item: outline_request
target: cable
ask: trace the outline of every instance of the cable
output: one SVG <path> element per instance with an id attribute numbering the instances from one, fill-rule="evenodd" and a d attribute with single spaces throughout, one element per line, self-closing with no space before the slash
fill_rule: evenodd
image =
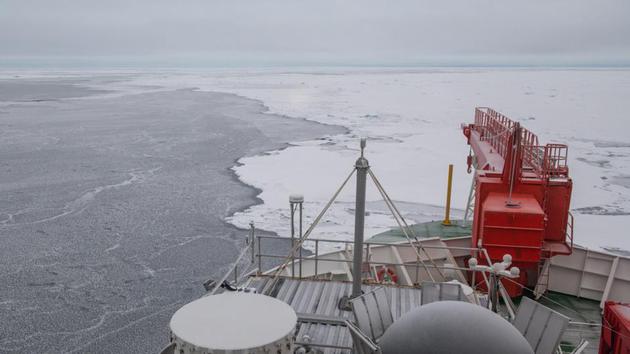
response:
<path id="1" fill-rule="evenodd" d="M 445 277 L 440 268 L 437 266 L 432 258 L 419 240 L 413 228 L 409 227 L 406 221 L 385 190 L 382 186 L 380 182 L 371 169 L 368 169 L 368 172 L 387 203 L 388 201 L 391 206 L 390 211 L 392 207 L 400 218 L 405 227 L 404 229 L 399 222 L 399 226 L 403 232 L 412 247 L 414 246 L 409 236 L 405 231 L 405 229 L 410 230 L 417 244 L 414 249 L 420 261 L 421 261 L 419 252 L 417 250 L 418 247 L 423 251 L 433 266 L 444 279 Z M 432 281 L 435 281 L 431 273 L 427 271 Z M 393 216 L 394 214 L 393 210 L 392 212 Z"/>
<path id="2" fill-rule="evenodd" d="M 398 218 L 399 217 L 394 210 L 395 206 L 390 205 L 391 201 L 382 187 L 370 169 L 367 170 L 373 180 L 377 188 L 381 194 L 386 204 L 399 227 L 407 239 L 409 243 L 414 250 L 417 256 L 418 261 L 420 262 L 427 273 L 433 282 L 435 282 L 435 279 L 422 259 L 422 258 L 417 249 L 417 245 L 415 247 L 408 234 L 406 230 L 401 223 Z M 431 258 L 425 251 L 425 253 L 430 260 Z"/>
<path id="3" fill-rule="evenodd" d="M 352 176 L 356 171 L 356 166 L 350 173 L 340 186 L 308 229 L 297 244 L 293 246 L 290 252 L 287 256 L 282 264 L 278 267 L 274 273 L 272 280 L 266 284 L 262 291 L 263 294 L 265 294 L 273 289 L 280 273 L 287 267 L 296 251 L 302 247 L 303 243 L 310 235 L 321 219 L 336 199 L 345 186 Z"/>

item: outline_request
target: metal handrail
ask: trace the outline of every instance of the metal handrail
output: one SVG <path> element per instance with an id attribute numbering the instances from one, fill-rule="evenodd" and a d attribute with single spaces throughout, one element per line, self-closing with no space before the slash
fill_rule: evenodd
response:
<path id="1" fill-rule="evenodd" d="M 538 137 L 530 131 L 525 128 L 521 127 L 521 142 L 523 158 L 523 168 L 531 168 L 540 178 L 555 177 L 568 177 L 568 172 L 567 162 L 568 148 L 565 144 L 553 144 L 539 145 Z M 509 139 L 513 129 L 517 123 L 506 116 L 488 107 L 477 107 L 475 110 L 475 121 L 473 129 L 480 134 L 480 139 L 491 145 L 494 150 L 504 158 L 507 156 Z"/>
<path id="2" fill-rule="evenodd" d="M 309 242 L 314 242 L 315 246 L 314 254 L 306 257 L 291 257 L 291 262 L 299 262 L 298 265 L 301 269 L 304 259 L 314 261 L 314 276 L 317 277 L 319 268 L 319 262 L 329 262 L 351 264 L 354 262 L 348 259 L 340 259 L 322 258 L 330 254 L 325 254 L 321 255 L 319 252 L 319 243 L 323 242 L 339 244 L 347 246 L 354 242 L 345 240 L 319 239 L 314 239 Z M 413 247 L 406 243 L 400 243 L 396 244 L 381 242 L 371 242 L 369 241 L 364 243 L 365 252 L 367 252 L 366 263 L 368 267 L 375 266 L 416 267 L 417 270 L 420 261 L 404 263 L 392 262 L 383 262 L 371 261 L 369 256 L 371 247 L 375 246 L 390 247 Z M 258 271 L 258 275 L 263 275 L 261 266 L 262 262 L 262 258 L 275 259 L 285 259 L 287 255 L 271 254 L 262 253 L 261 248 L 262 240 L 267 239 L 282 240 L 290 242 L 290 238 L 283 237 L 275 235 L 257 235 L 258 251 L 256 255 L 259 264 Z M 488 264 L 492 264 L 489 257 L 486 249 L 482 248 L 463 247 L 457 246 L 423 245 L 424 248 L 431 249 L 439 249 L 468 251 L 477 255 L 481 254 Z M 445 270 L 456 270 L 469 272 L 473 272 L 473 278 L 476 271 L 472 269 L 453 265 L 446 266 L 432 265 L 427 264 L 426 267 L 430 269 Z M 288 277 L 295 278 L 295 273 L 290 273 Z M 300 271 L 299 279 L 303 278 Z"/>
<path id="3" fill-rule="evenodd" d="M 320 257 L 319 250 L 319 242 L 342 244 L 346 246 L 353 244 L 354 241 L 325 239 L 316 239 L 310 241 L 315 243 L 315 255 L 308 256 L 307 259 L 311 259 L 315 261 L 314 268 L 314 273 L 318 275 L 319 261 L 342 261 L 340 260 L 332 260 Z M 369 261 L 370 257 L 370 246 L 377 246 L 402 247 L 409 247 L 409 244 L 405 243 L 396 244 L 381 242 L 367 242 L 363 243 L 367 253 L 366 256 L 368 266 L 371 264 L 382 265 L 403 266 L 410 266 L 411 263 L 398 264 L 396 263 L 381 263 Z M 262 254 L 261 249 L 262 239 L 289 240 L 289 238 L 279 236 L 265 235 L 256 236 L 258 240 L 258 263 L 259 275 L 262 271 L 262 257 L 278 259 L 286 258 L 286 256 L 267 254 Z M 450 246 L 426 245 L 422 246 L 427 249 L 436 249 L 459 250 L 474 252 L 480 252 L 478 248 Z M 298 265 L 301 270 L 303 264 L 301 255 L 297 259 L 294 256 L 290 258 L 291 262 L 299 261 Z M 428 268 L 440 270 L 448 268 L 433 265 Z M 421 259 L 416 259 L 416 269 L 420 266 Z M 343 261 L 343 263 L 353 263 L 349 261 Z M 290 276 L 295 277 L 294 272 Z M 487 251 L 483 253 L 487 256 Z M 489 258 L 486 257 L 490 265 Z M 301 279 L 301 271 L 300 276 Z"/>
<path id="4" fill-rule="evenodd" d="M 415 262 L 405 263 L 387 262 L 367 261 L 364 263 L 368 263 L 372 265 L 388 265 L 393 266 L 416 267 Z M 437 269 L 446 269 L 455 270 L 470 271 L 474 271 L 473 269 L 461 267 L 453 266 L 439 266 L 427 265 L 428 268 Z M 336 259 L 332 259 L 320 258 L 319 261 L 326 262 L 348 263 L 352 263 L 352 260 Z M 270 258 L 284 258 L 284 255 L 268 254 L 263 254 L 259 256 Z M 314 256 L 308 256 L 303 259 L 311 260 L 315 259 Z"/>
<path id="5" fill-rule="evenodd" d="M 234 282 L 237 283 L 238 281 L 238 266 L 241 261 L 250 250 L 252 243 L 250 242 L 244 247 L 239 255 L 236 260 L 221 279 L 220 281 L 215 284 L 214 288 L 210 291 L 210 295 L 214 295 L 216 292 L 232 273 L 234 274 Z"/>
<path id="6" fill-rule="evenodd" d="M 542 178 L 553 177 L 568 177 L 568 167 L 567 163 L 568 157 L 568 149 L 567 145 L 561 144 L 547 144 L 543 146 L 535 145 L 523 145 L 523 164 L 531 167 L 538 176 Z"/>
<path id="7" fill-rule="evenodd" d="M 465 247 L 455 246 L 445 246 L 423 245 L 424 248 L 441 249 L 466 250 L 471 251 L 480 250 L 480 248 Z M 369 241 L 364 241 L 364 245 L 391 246 L 403 246 L 407 247 L 410 245 L 407 243 L 398 243 L 376 242 L 367 240 Z M 327 242 L 331 243 L 352 244 L 355 242 L 351 240 L 318 239 L 313 239 L 306 242 Z M 256 238 L 261 239 L 277 239 L 286 240 L 290 241 L 290 238 L 274 235 L 257 235 Z M 468 237 L 467 235 L 462 237 Z M 430 238 L 425 240 L 431 240 Z"/>
<path id="8" fill-rule="evenodd" d="M 254 269 L 258 275 L 262 275 L 262 258 L 285 259 L 287 255 L 266 254 L 262 253 L 262 239 L 268 239 L 283 240 L 290 242 L 290 238 L 283 237 L 275 235 L 255 235 L 255 230 L 252 223 L 250 233 L 246 245 L 241 251 L 238 257 L 219 282 L 215 283 L 213 288 L 208 293 L 213 296 L 232 273 L 234 277 L 234 283 L 238 283 L 239 279 L 238 267 L 247 254 L 251 252 L 251 264 L 258 260 L 258 268 Z M 352 260 L 321 258 L 329 254 L 319 254 L 319 242 L 342 244 L 346 246 L 354 242 L 345 240 L 319 239 L 315 239 L 309 242 L 315 242 L 315 250 L 314 254 L 307 257 L 302 257 L 299 251 L 297 260 L 295 256 L 291 257 L 291 262 L 299 261 L 299 267 L 302 267 L 303 259 L 315 260 L 314 273 L 316 277 L 318 273 L 318 262 L 334 262 L 351 264 Z M 416 262 L 401 263 L 395 262 L 378 262 L 370 260 L 370 248 L 374 246 L 393 247 L 412 247 L 414 246 L 406 243 L 401 243 L 371 242 L 369 241 L 363 244 L 367 253 L 366 262 L 369 266 L 373 265 L 407 267 L 414 267 L 418 268 L 420 260 L 416 260 Z M 486 248 L 478 248 L 454 246 L 423 245 L 424 248 L 431 249 L 439 249 L 468 251 L 477 256 L 481 253 L 488 263 L 491 264 Z M 444 269 L 464 271 L 468 272 L 472 271 L 473 279 L 476 271 L 472 269 L 453 265 L 444 265 L 440 266 L 427 263 L 426 267 L 432 269 Z M 290 276 L 295 277 L 294 272 Z M 300 280 L 302 277 L 302 273 L 300 273 Z M 243 275 L 248 274 L 245 271 Z"/>
<path id="9" fill-rule="evenodd" d="M 239 279 L 238 274 L 238 266 L 247 253 L 250 252 L 251 256 L 250 264 L 254 264 L 255 260 L 255 243 L 258 243 L 258 252 L 260 253 L 261 250 L 260 245 L 260 239 L 256 242 L 257 239 L 255 231 L 256 230 L 253 222 L 249 222 L 250 230 L 248 238 L 246 240 L 246 245 L 241 251 L 241 252 L 234 263 L 228 270 L 219 282 L 216 283 L 213 289 L 209 292 L 211 296 L 214 295 L 224 282 L 227 280 L 231 273 L 235 274 L 234 275 L 234 283 L 237 284 Z M 260 268 L 260 262 L 259 264 L 259 270 Z"/>
<path id="10" fill-rule="evenodd" d="M 573 249 L 574 237 L 574 218 L 571 212 L 569 210 L 568 212 L 568 216 L 566 230 L 566 240 L 567 238 L 570 242 L 570 246 L 572 250 Z"/>

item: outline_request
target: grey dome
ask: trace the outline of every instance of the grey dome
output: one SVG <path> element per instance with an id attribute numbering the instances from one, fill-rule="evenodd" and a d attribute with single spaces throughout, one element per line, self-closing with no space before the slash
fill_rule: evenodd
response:
<path id="1" fill-rule="evenodd" d="M 379 342 L 383 354 L 418 353 L 444 354 L 457 353 L 502 354 L 508 353 L 519 354 L 534 354 L 529 344 L 519 331 L 506 320 L 487 309 L 477 305 L 458 301 L 440 301 L 424 305 L 409 312 L 393 323 L 384 334 Z"/>

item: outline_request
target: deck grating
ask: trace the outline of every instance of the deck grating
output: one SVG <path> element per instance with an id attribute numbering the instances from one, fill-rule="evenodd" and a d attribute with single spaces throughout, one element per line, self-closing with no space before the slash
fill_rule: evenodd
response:
<path id="1" fill-rule="evenodd" d="M 283 278 L 278 282 L 279 286 L 275 297 L 287 303 L 300 315 L 316 315 L 321 317 L 339 320 L 352 319 L 352 312 L 337 309 L 339 301 L 343 296 L 351 294 L 352 283 L 336 281 L 302 280 L 287 278 Z M 318 348 L 324 353 L 334 354 L 351 353 L 352 340 L 346 326 L 322 322 L 311 319 L 307 321 L 300 321 L 297 339 L 300 343 L 307 334 L 314 346 L 325 345 Z M 414 288 L 386 287 L 386 291 L 394 319 L 398 318 L 415 307 L 420 306 L 421 290 Z M 247 286 L 256 288 L 259 293 L 269 281 L 269 277 L 252 277 Z M 383 285 L 362 285 L 362 291 L 369 292 Z M 347 349 L 332 348 L 324 346 L 343 347 Z"/>

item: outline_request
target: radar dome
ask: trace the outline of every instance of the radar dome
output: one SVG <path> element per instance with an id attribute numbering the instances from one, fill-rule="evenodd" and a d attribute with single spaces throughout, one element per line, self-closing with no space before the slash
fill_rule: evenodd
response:
<path id="1" fill-rule="evenodd" d="M 457 301 L 440 301 L 424 305 L 409 312 L 393 323 L 384 334 L 379 342 L 383 354 L 410 353 L 429 353 L 438 354 L 457 353 L 502 354 L 508 353 L 519 354 L 534 354 L 533 350 L 527 341 L 514 326 L 500 316 L 485 308 L 469 303 Z"/>

